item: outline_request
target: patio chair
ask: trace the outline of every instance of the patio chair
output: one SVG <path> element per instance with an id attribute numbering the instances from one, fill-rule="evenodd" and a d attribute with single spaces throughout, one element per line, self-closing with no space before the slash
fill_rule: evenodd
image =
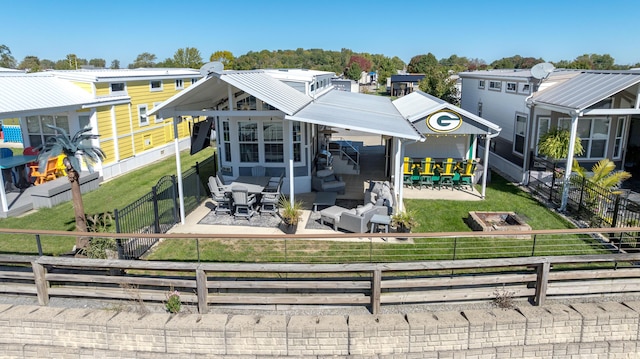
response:
<path id="1" fill-rule="evenodd" d="M 35 179 L 34 184 L 39 185 L 51 180 L 55 180 L 57 177 L 57 173 L 58 169 L 57 167 L 58 157 L 50 157 L 47 161 L 44 171 L 41 172 L 39 167 L 37 164 L 34 166 L 30 166 L 31 172 L 31 176 Z"/>
<path id="2" fill-rule="evenodd" d="M 426 188 L 430 186 L 433 188 L 434 182 L 433 178 L 435 174 L 434 169 L 435 164 L 429 156 L 422 161 L 421 167 L 420 178 L 419 184 L 421 189 L 424 184 Z"/>
<path id="3" fill-rule="evenodd" d="M 222 190 L 220 189 L 214 176 L 210 176 L 208 181 L 208 185 L 211 193 L 211 197 L 214 202 L 216 206 L 214 212 L 217 216 L 218 213 L 230 213 L 231 209 L 229 196 Z"/>
<path id="4" fill-rule="evenodd" d="M 463 162 L 459 172 L 460 176 L 460 180 L 459 184 L 460 188 L 467 186 L 471 189 L 473 189 L 473 176 L 475 172 L 477 164 L 476 160 L 468 160 Z"/>
<path id="5" fill-rule="evenodd" d="M 35 147 L 30 146 L 23 149 L 23 155 L 28 156 L 36 156 L 40 153 L 39 152 Z M 31 179 L 31 166 L 37 166 L 38 164 L 37 160 L 32 162 L 27 163 L 27 179 Z"/>
<path id="6" fill-rule="evenodd" d="M 233 217 L 245 217 L 248 221 L 255 213 L 254 207 L 256 203 L 256 198 L 255 194 L 249 194 L 247 188 L 243 186 L 233 186 L 231 190 L 232 194 L 233 203 L 234 209 Z"/>
<path id="7" fill-rule="evenodd" d="M 264 177 L 266 174 L 266 168 L 263 166 L 255 166 L 251 168 L 251 172 L 252 176 L 257 177 Z"/>
<path id="8" fill-rule="evenodd" d="M 440 169 L 440 180 L 437 187 L 447 186 L 451 187 L 452 191 L 454 188 L 454 183 L 453 179 L 456 174 L 454 169 L 455 169 L 456 162 L 452 158 L 448 158 L 445 162 L 442 163 L 442 167 Z"/>
<path id="9" fill-rule="evenodd" d="M 275 187 L 275 191 L 267 187 L 265 189 L 261 194 L 260 207 L 260 214 L 270 214 L 274 217 L 278 212 L 278 205 L 280 200 L 281 194 L 281 182 Z"/>
<path id="10" fill-rule="evenodd" d="M 413 182 L 411 178 L 413 174 L 413 161 L 408 157 L 404 157 L 403 168 L 403 183 L 405 186 L 409 186 L 413 187 Z"/>

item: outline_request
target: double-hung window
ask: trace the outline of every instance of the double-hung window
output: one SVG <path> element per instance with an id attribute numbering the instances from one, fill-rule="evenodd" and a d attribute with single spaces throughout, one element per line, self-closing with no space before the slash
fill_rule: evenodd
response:
<path id="1" fill-rule="evenodd" d="M 147 105 L 145 104 L 140 104 L 142 105 L 138 105 L 138 109 L 139 125 L 141 126 L 145 126 L 149 124 L 149 122 L 147 114 Z"/>
<path id="2" fill-rule="evenodd" d="M 259 154 L 258 131 L 258 126 L 257 122 L 240 121 L 238 124 L 238 135 L 240 158 L 240 162 L 247 163 L 254 163 L 259 162 Z"/>
<path id="3" fill-rule="evenodd" d="M 264 144 L 263 144 L 265 159 L 265 163 L 280 163 L 284 162 L 284 145 L 283 126 L 283 122 L 277 121 L 265 121 L 263 124 L 263 130 Z"/>
<path id="4" fill-rule="evenodd" d="M 577 137 L 580 138 L 583 149 L 583 153 L 575 157 L 583 158 L 598 159 L 605 158 L 608 141 L 610 120 L 607 118 L 579 118 L 577 126 Z M 571 118 L 563 118 L 559 120 L 559 125 L 558 127 L 570 130 L 571 126 Z"/>
<path id="5" fill-rule="evenodd" d="M 29 141 L 30 146 L 36 147 L 41 145 L 46 142 L 48 138 L 54 136 L 57 132 L 53 129 L 45 125 L 49 125 L 62 128 L 69 133 L 69 121 L 67 116 L 61 115 L 43 115 L 41 116 L 27 116 L 26 118 Z"/>

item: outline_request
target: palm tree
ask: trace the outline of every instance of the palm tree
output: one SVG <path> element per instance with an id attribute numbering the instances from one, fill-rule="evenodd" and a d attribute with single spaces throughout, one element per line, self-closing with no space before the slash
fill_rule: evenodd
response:
<path id="1" fill-rule="evenodd" d="M 614 162 L 608 159 L 602 159 L 593 166 L 590 175 L 586 169 L 580 166 L 577 160 L 574 159 L 573 166 L 573 171 L 580 177 L 590 183 L 594 187 L 587 187 L 585 194 L 586 203 L 591 206 L 594 206 L 598 213 L 603 213 L 604 209 L 611 204 L 611 197 L 600 192 L 604 190 L 616 195 L 620 195 L 622 193 L 619 189 L 622 182 L 632 177 L 631 174 L 623 170 L 615 171 L 616 166 Z"/>
<path id="2" fill-rule="evenodd" d="M 573 166 L 573 171 L 579 176 L 596 185 L 613 193 L 619 194 L 618 190 L 622 182 L 628 179 L 632 176 L 629 172 L 621 170 L 619 171 L 614 171 L 616 167 L 615 163 L 609 159 L 602 159 L 593 166 L 591 170 L 591 174 L 588 174 L 586 168 L 580 167 L 578 161 L 574 159 Z"/>
<path id="3" fill-rule="evenodd" d="M 64 129 L 57 127 L 49 125 L 46 126 L 56 131 L 55 135 L 48 138 L 46 142 L 39 148 L 40 152 L 38 158 L 40 168 L 44 168 L 45 164 L 49 158 L 61 155 L 65 156 L 63 161 L 66 171 L 68 179 L 71 185 L 72 201 L 74 209 L 76 226 L 76 230 L 80 232 L 87 232 L 87 226 L 86 219 L 79 180 L 79 173 L 81 169 L 80 157 L 84 161 L 89 172 L 93 172 L 93 164 L 105 159 L 107 155 L 98 147 L 94 147 L 91 140 L 98 138 L 100 136 L 91 133 L 92 128 L 86 127 L 77 132 L 72 138 Z M 75 249 L 76 254 L 83 255 L 89 243 L 89 237 L 77 237 Z"/>

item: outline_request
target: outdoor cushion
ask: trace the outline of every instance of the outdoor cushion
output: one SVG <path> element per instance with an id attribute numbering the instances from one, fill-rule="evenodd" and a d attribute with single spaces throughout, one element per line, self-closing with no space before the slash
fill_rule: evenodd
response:
<path id="1" fill-rule="evenodd" d="M 373 204 L 369 203 L 363 206 L 359 206 L 356 210 L 355 214 L 357 215 L 361 215 L 367 211 L 373 208 Z"/>
<path id="2" fill-rule="evenodd" d="M 321 178 L 329 176 L 333 174 L 334 173 L 333 170 L 323 169 L 325 170 L 320 170 L 316 172 L 316 176 Z"/>

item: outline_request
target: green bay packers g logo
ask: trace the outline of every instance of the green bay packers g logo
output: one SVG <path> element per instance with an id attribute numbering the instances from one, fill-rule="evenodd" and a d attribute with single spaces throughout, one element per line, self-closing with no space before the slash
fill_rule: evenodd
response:
<path id="1" fill-rule="evenodd" d="M 434 132 L 449 132 L 453 131 L 457 129 L 461 126 L 463 121 L 461 117 L 458 113 L 448 110 L 443 110 L 432 114 L 426 118 L 426 122 L 427 126 Z"/>

